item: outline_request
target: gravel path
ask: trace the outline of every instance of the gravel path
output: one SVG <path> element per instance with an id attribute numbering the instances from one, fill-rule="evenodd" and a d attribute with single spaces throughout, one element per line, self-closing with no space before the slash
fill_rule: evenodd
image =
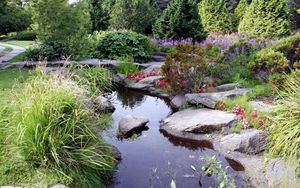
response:
<path id="1" fill-rule="evenodd" d="M 3 47 L 9 47 L 13 49 L 11 52 L 1 57 L 0 58 L 0 63 L 5 62 L 7 62 L 8 61 L 16 56 L 17 56 L 26 50 L 24 47 L 17 46 L 4 43 L 0 42 L 0 48 Z"/>

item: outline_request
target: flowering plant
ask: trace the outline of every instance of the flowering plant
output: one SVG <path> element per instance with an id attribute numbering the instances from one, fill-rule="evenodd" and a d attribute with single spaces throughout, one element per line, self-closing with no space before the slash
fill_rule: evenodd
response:
<path id="1" fill-rule="evenodd" d="M 137 82 L 138 82 L 143 79 L 147 77 L 156 76 L 158 76 L 162 73 L 154 71 L 147 72 L 139 71 L 128 75 L 127 78 L 132 81 Z"/>

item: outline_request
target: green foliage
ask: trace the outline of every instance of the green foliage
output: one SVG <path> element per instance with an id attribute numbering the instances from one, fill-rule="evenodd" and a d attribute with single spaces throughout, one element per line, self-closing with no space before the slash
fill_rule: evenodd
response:
<path id="1" fill-rule="evenodd" d="M 128 31 L 108 31 L 106 32 L 102 32 L 97 34 L 97 45 L 96 49 L 95 56 L 99 58 L 104 58 L 117 59 L 123 57 L 133 57 L 136 62 L 142 62 L 146 61 L 150 58 L 151 52 L 151 43 L 149 38 L 143 35 L 134 32 Z"/>
<path id="2" fill-rule="evenodd" d="M 239 32 L 247 32 L 254 35 L 264 37 L 269 37 L 280 36 L 280 37 L 289 35 L 291 33 L 289 15 L 289 8 L 286 0 L 271 0 L 267 1 L 263 0 L 253 0 L 243 18 L 238 28 Z"/>
<path id="3" fill-rule="evenodd" d="M 99 31 L 108 29 L 111 10 L 109 9 L 112 7 L 106 7 L 108 6 L 105 1 L 106 0 L 89 0 L 90 12 L 91 19 L 92 25 L 92 30 L 95 31 Z"/>
<path id="4" fill-rule="evenodd" d="M 226 7 L 225 1 L 223 0 L 202 0 L 199 4 L 199 11 L 205 31 L 210 32 L 228 32 L 233 30 L 234 29 L 233 18 L 229 12 Z"/>
<path id="5" fill-rule="evenodd" d="M 116 71 L 119 73 L 127 75 L 134 73 L 139 71 L 139 69 L 134 63 L 133 59 L 131 58 L 124 58 L 116 67 Z"/>
<path id="6" fill-rule="evenodd" d="M 140 33 L 146 33 L 148 28 L 151 27 L 154 22 L 156 18 L 156 13 L 154 8 L 150 2 L 150 0 L 126 0 L 128 1 L 120 0 L 116 0 L 111 13 L 110 26 L 110 28 L 119 30 L 126 29 L 134 31 Z"/>
<path id="7" fill-rule="evenodd" d="M 235 10 L 234 15 L 234 16 L 236 20 L 236 25 L 238 26 L 240 22 L 243 18 L 245 14 L 246 13 L 249 6 L 249 4 L 247 0 L 241 0 Z"/>
<path id="8" fill-rule="evenodd" d="M 12 103 L 14 109 L 10 118 L 9 123 L 10 133 L 12 141 L 16 145 L 22 156 L 33 168 L 43 167 L 48 169 L 52 169 L 62 174 L 73 181 L 75 185 L 82 187 L 101 187 L 110 173 L 113 171 L 113 163 L 114 159 L 110 156 L 111 151 L 108 146 L 101 141 L 92 126 L 97 122 L 97 119 L 92 113 L 84 104 L 87 99 L 82 89 L 74 82 L 64 75 L 64 76 L 57 74 L 52 75 L 39 75 L 31 80 L 17 95 L 17 99 L 16 104 Z"/>
<path id="9" fill-rule="evenodd" d="M 37 36 L 37 33 L 33 31 L 20 31 L 22 32 L 18 32 L 16 36 L 14 38 L 17 40 L 35 40 Z"/>
<path id="10" fill-rule="evenodd" d="M 299 153 L 300 145 L 299 141 L 300 133 L 300 94 L 299 96 L 300 90 L 300 82 L 299 71 L 297 76 L 293 76 L 289 78 L 286 85 L 285 90 L 281 90 L 280 95 L 277 101 L 277 105 L 275 109 L 275 116 L 272 118 L 273 124 L 271 131 L 271 136 L 270 153 L 276 156 L 287 157 L 298 159 L 298 168 L 300 163 L 299 158 Z"/>
<path id="11" fill-rule="evenodd" d="M 208 166 L 206 167 L 203 166 L 201 170 L 209 176 L 215 175 L 214 176 L 214 177 L 219 183 L 218 188 L 235 188 L 236 186 L 234 179 L 224 170 L 222 164 L 217 160 L 216 156 L 212 156 L 214 157 L 203 157 L 202 156 L 201 161 L 208 163 Z"/>
<path id="12" fill-rule="evenodd" d="M 160 39 L 184 39 L 191 38 L 198 41 L 202 40 L 206 38 L 206 33 L 204 32 L 200 17 L 199 18 L 196 2 L 192 0 L 172 0 L 168 6 L 159 18 L 155 23 L 153 27 L 153 31 L 155 38 Z"/>
<path id="13" fill-rule="evenodd" d="M 258 71 L 262 71 L 267 73 L 267 75 L 270 75 L 276 73 L 283 73 L 287 70 L 289 66 L 289 62 L 283 53 L 275 51 L 269 48 L 267 48 L 260 51 L 256 54 L 253 57 L 252 61 L 249 62 L 249 68 L 256 72 Z"/>
<path id="14" fill-rule="evenodd" d="M 171 92 L 176 93 L 186 93 L 190 92 L 195 89 L 199 89 L 202 85 L 201 85 L 207 72 L 207 63 L 204 56 L 204 49 L 199 46 L 193 46 L 190 44 L 179 44 L 177 47 L 177 51 L 167 56 L 165 65 L 162 67 L 162 71 L 170 86 Z"/>
<path id="15" fill-rule="evenodd" d="M 49 49 L 58 46 L 59 48 L 63 47 L 66 51 L 61 52 L 60 54 L 65 53 L 66 57 L 72 56 L 73 59 L 77 59 L 81 57 L 86 55 L 89 49 L 89 41 L 87 33 L 89 29 L 90 25 L 90 17 L 88 13 L 88 6 L 86 2 L 82 0 L 78 1 L 77 3 L 69 4 L 67 0 L 38 0 L 33 3 L 32 7 L 34 26 L 35 31 L 38 33 L 38 38 L 44 46 L 55 43 L 61 45 L 53 45 L 49 46 Z M 58 51 L 58 49 L 54 49 L 54 51 Z"/>
<path id="16" fill-rule="evenodd" d="M 31 18 L 31 14 L 27 7 L 23 3 L 19 4 L 16 3 L 16 1 L 10 0 L 1 0 L 0 5 L 0 34 L 6 34 L 11 32 L 15 32 L 24 30 L 28 28 L 32 22 Z"/>

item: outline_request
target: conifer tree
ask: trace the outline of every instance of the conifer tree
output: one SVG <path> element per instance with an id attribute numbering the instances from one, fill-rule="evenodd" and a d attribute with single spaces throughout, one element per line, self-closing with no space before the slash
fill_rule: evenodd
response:
<path id="1" fill-rule="evenodd" d="M 246 0 L 241 0 L 236 8 L 234 12 L 234 14 L 237 24 L 239 24 L 239 23 L 243 18 L 249 6 L 248 1 Z"/>
<path id="2" fill-rule="evenodd" d="M 253 0 L 249 7 L 240 24 L 238 28 L 239 32 L 248 32 L 248 33 L 263 37 L 285 36 L 290 34 L 291 31 L 290 26 L 290 18 L 288 5 L 286 0 Z"/>
<path id="3" fill-rule="evenodd" d="M 205 31 L 210 32 L 227 32 L 233 30 L 234 26 L 233 22 L 233 18 L 232 16 L 227 9 L 226 4 L 224 0 L 202 0 L 199 4 L 199 11 Z"/>
<path id="4" fill-rule="evenodd" d="M 172 0 L 168 6 L 163 12 L 159 19 L 155 22 L 153 29 L 154 36 L 159 39 L 184 39 L 191 38 L 198 41 L 206 38 L 206 33 L 205 33 L 198 13 L 196 1 L 192 0 Z"/>

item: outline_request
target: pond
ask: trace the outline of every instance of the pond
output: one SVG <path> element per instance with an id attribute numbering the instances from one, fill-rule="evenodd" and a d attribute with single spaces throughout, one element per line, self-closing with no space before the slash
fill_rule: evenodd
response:
<path id="1" fill-rule="evenodd" d="M 208 141 L 198 142 L 200 141 L 185 140 L 177 138 L 160 131 L 160 121 L 170 115 L 173 111 L 166 101 L 156 97 L 150 96 L 144 93 L 123 89 L 120 89 L 112 94 L 112 101 L 117 110 L 113 113 L 113 123 L 111 127 L 104 131 L 103 136 L 106 141 L 118 148 L 122 155 L 122 159 L 119 165 L 112 182 L 109 187 L 114 188 L 135 188 L 158 187 L 169 187 L 173 178 L 176 181 L 177 187 L 191 187 L 217 187 L 217 183 L 213 177 L 206 176 L 201 170 L 202 166 L 206 165 L 199 157 L 216 156 L 218 161 L 222 161 L 222 167 L 229 166 L 227 171 L 235 180 L 239 184 L 243 183 L 242 176 L 244 168 L 234 160 L 225 158 L 213 150 L 212 144 Z M 147 125 L 149 129 L 144 131 L 138 136 L 134 135 L 134 138 L 124 139 L 120 139 L 117 137 L 119 121 L 126 115 L 139 116 L 145 116 L 151 120 Z M 192 169 L 192 165 L 196 168 L 196 172 Z"/>

